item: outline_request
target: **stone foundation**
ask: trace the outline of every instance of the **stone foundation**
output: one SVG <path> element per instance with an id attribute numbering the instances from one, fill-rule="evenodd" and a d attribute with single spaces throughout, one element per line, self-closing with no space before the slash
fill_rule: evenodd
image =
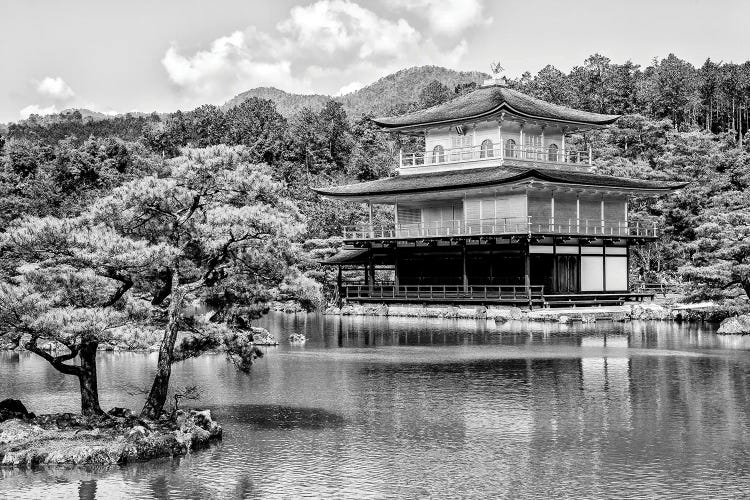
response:
<path id="1" fill-rule="evenodd" d="M 601 320 L 621 321 L 640 320 L 669 320 L 684 321 L 703 320 L 703 314 L 709 306 L 700 303 L 694 307 L 683 305 L 673 307 L 652 303 L 637 303 L 619 306 L 538 309 L 531 310 L 514 307 L 490 306 L 491 307 L 479 306 L 471 307 L 407 304 L 389 305 L 385 304 L 347 305 L 341 308 L 330 307 L 325 310 L 325 315 L 359 316 L 424 317 L 431 318 L 464 319 L 484 319 L 498 322 L 511 321 L 546 321 L 566 323 L 580 321 L 589 323 Z"/>

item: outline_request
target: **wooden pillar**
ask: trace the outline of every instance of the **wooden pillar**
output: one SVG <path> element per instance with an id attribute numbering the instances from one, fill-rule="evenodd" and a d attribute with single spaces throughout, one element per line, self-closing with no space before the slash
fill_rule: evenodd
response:
<path id="1" fill-rule="evenodd" d="M 474 159 L 475 157 L 475 153 L 477 158 L 481 155 L 481 151 L 475 149 L 477 145 L 476 133 L 477 125 L 478 124 L 474 123 L 472 125 L 472 146 L 471 144 L 469 159 Z"/>
<path id="2" fill-rule="evenodd" d="M 400 285 L 399 272 L 399 256 L 398 247 L 397 243 L 394 249 L 394 285 L 397 289 Z"/>
<path id="3" fill-rule="evenodd" d="M 541 150 L 537 156 L 537 160 L 547 160 L 545 153 L 545 136 L 544 132 L 545 132 L 546 125 L 543 124 L 541 127 L 540 142 L 541 146 Z"/>
<path id="4" fill-rule="evenodd" d="M 368 264 L 365 264 L 363 268 L 364 270 L 364 283 L 367 287 L 369 284 L 369 275 Z"/>
<path id="5" fill-rule="evenodd" d="M 368 258 L 369 283 L 369 287 L 371 294 L 374 286 L 375 276 L 375 268 L 371 249 Z"/>
<path id="6" fill-rule="evenodd" d="M 464 292 L 468 292 L 468 285 L 467 262 L 467 256 L 466 241 L 461 242 L 462 264 L 462 283 Z"/>
<path id="7" fill-rule="evenodd" d="M 567 162 L 567 156 L 565 142 L 565 133 L 566 127 L 562 127 L 561 130 L 561 142 L 562 158 L 562 162 Z"/>
<path id="8" fill-rule="evenodd" d="M 342 282 L 342 265 L 338 265 L 337 280 L 337 285 L 338 307 L 342 306 L 343 291 Z"/>
<path id="9" fill-rule="evenodd" d="M 427 165 L 429 161 L 431 161 L 428 154 L 428 139 L 430 131 L 429 130 L 425 130 L 424 135 L 424 139 L 425 149 L 423 159 L 423 165 Z M 417 159 L 415 155 L 415 163 L 414 161 L 415 167 L 417 164 Z"/>
<path id="10" fill-rule="evenodd" d="M 503 140 L 502 125 L 504 117 L 504 111 L 501 115 L 500 120 L 498 120 L 498 136 L 500 151 L 500 158 L 503 159 L 505 154 Z"/>
<path id="11" fill-rule="evenodd" d="M 519 158 L 523 159 L 523 158 L 527 157 L 525 156 L 524 141 L 524 123 L 522 122 L 520 123 L 519 138 L 519 154 L 520 152 Z"/>
<path id="12" fill-rule="evenodd" d="M 558 259 L 556 251 L 557 246 L 556 242 L 553 237 L 553 269 L 552 284 L 553 290 L 547 291 L 544 292 L 551 292 L 555 291 L 555 292 L 559 290 L 558 269 Z"/>
<path id="13" fill-rule="evenodd" d="M 552 191 L 551 194 L 551 220 L 552 230 L 554 233 L 555 227 L 555 202 L 554 191 Z"/>
<path id="14" fill-rule="evenodd" d="M 393 235 L 394 237 L 398 237 L 400 232 L 398 214 L 398 202 L 394 202 L 394 231 Z"/>
<path id="15" fill-rule="evenodd" d="M 525 262 L 524 266 L 525 282 L 525 286 L 528 287 L 530 286 L 530 252 L 528 240 L 527 241 L 524 249 L 525 251 Z"/>
<path id="16" fill-rule="evenodd" d="M 526 291 L 528 295 L 528 301 L 529 309 L 531 310 L 533 305 L 532 302 L 530 286 L 530 271 L 531 273 L 530 264 L 530 253 L 529 242 L 527 239 L 525 246 L 525 263 L 524 267 Z"/>

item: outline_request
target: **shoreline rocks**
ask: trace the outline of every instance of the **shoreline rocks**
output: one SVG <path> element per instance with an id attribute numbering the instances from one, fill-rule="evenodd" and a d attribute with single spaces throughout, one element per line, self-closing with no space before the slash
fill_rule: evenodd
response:
<path id="1" fill-rule="evenodd" d="M 746 335 L 750 334 L 750 314 L 745 314 L 724 319 L 721 323 L 717 333 L 727 335 Z"/>
<path id="2" fill-rule="evenodd" d="M 221 426 L 212 419 L 210 410 L 180 410 L 172 417 L 153 421 L 141 419 L 127 409 L 113 408 L 110 412 L 92 417 L 67 413 L 43 415 L 24 418 L 10 418 L 0 422 L 0 466 L 27 467 L 39 465 L 73 464 L 78 465 L 114 465 L 165 457 L 181 456 L 210 445 L 211 441 L 220 440 L 223 432 Z"/>
<path id="3" fill-rule="evenodd" d="M 515 307 L 489 306 L 465 306 L 405 304 L 390 305 L 384 304 L 351 304 L 340 307 L 329 307 L 324 311 L 324 315 L 357 316 L 375 316 L 456 319 L 481 319 L 494 320 L 497 324 L 509 321 L 519 321 L 558 322 L 564 324 L 576 321 L 591 323 L 602 320 L 621 322 L 636 320 L 671 321 L 703 321 L 713 310 L 713 304 L 682 305 L 671 307 L 653 303 L 634 303 L 620 306 L 565 308 L 538 308 L 531 311 Z"/>
<path id="4" fill-rule="evenodd" d="M 250 328 L 251 340 L 253 344 L 263 346 L 274 346 L 279 344 L 275 336 L 272 334 L 265 328 L 252 326 Z"/>

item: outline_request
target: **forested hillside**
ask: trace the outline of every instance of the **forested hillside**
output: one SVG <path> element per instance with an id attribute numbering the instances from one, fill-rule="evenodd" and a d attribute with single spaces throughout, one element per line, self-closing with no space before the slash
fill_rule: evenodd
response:
<path id="1" fill-rule="evenodd" d="M 454 89 L 459 85 L 479 84 L 490 76 L 480 72 L 461 72 L 435 66 L 423 66 L 405 69 L 382 78 L 373 83 L 355 91 L 342 96 L 335 96 L 292 94 L 273 88 L 264 87 L 250 90 L 236 96 L 224 105 L 224 109 L 235 106 L 252 97 L 274 101 L 279 114 L 288 117 L 304 107 L 319 111 L 327 101 L 331 99 L 342 104 L 345 111 L 352 120 L 364 115 L 379 115 L 406 110 L 417 102 L 426 82 L 436 81 L 450 89 Z"/>
<path id="2" fill-rule="evenodd" d="M 289 93 L 279 89 L 271 87 L 259 87 L 239 94 L 228 101 L 221 108 L 226 110 L 238 105 L 251 98 L 255 98 L 273 101 L 278 112 L 284 116 L 290 116 L 302 108 L 307 108 L 319 111 L 331 97 L 319 94 L 312 94 L 306 95 Z"/>
<path id="3" fill-rule="evenodd" d="M 204 148 L 221 145 L 241 148 L 243 158 L 270 165 L 274 179 L 283 183 L 285 196 L 294 201 L 306 216 L 306 227 L 298 236 L 299 243 L 307 241 L 301 254 L 300 269 L 309 277 L 322 280 L 322 272 L 312 261 L 337 244 L 327 237 L 340 234 L 342 226 L 363 220 L 364 208 L 319 199 L 308 187 L 393 175 L 398 147 L 417 148 L 420 142 L 384 134 L 373 127 L 367 116 L 427 107 L 472 90 L 488 76 L 478 72 L 465 73 L 429 66 L 400 71 L 344 97 L 299 96 L 272 89 L 257 89 L 239 95 L 224 106 L 205 105 L 193 110 L 162 115 L 124 116 L 98 120 L 71 113 L 65 116 L 37 117 L 11 125 L 2 135 L 0 187 L 0 222 L 4 228 L 26 215 L 68 217 L 83 213 L 89 204 L 119 185 L 146 175 L 161 175 L 166 160 L 180 157 L 182 148 Z M 549 65 L 536 74 L 508 80 L 508 85 L 541 99 L 586 110 L 625 115 L 610 129 L 572 138 L 573 142 L 590 143 L 595 151 L 595 169 L 601 173 L 689 181 L 688 188 L 658 201 L 646 200 L 634 202 L 635 217 L 640 214 L 659 217 L 667 231 L 657 245 L 637 251 L 632 260 L 635 280 L 685 282 L 691 299 L 716 298 L 731 310 L 746 307 L 750 290 L 750 169 L 746 136 L 750 119 L 750 62 L 739 64 L 706 62 L 699 69 L 671 54 L 643 68 L 629 62 L 615 63 L 597 53 L 566 74 Z"/>

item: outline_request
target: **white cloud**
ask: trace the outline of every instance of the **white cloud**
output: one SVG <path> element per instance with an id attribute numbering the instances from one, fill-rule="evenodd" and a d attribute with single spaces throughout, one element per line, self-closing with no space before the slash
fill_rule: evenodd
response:
<path id="1" fill-rule="evenodd" d="M 457 35 L 472 27 L 493 22 L 493 17 L 484 15 L 484 0 L 389 0 L 390 6 L 407 10 L 427 20 L 431 29 L 438 34 Z"/>
<path id="2" fill-rule="evenodd" d="M 43 96 L 61 100 L 69 99 L 75 96 L 75 93 L 69 85 L 60 77 L 49 77 L 49 76 L 37 83 L 36 88 L 37 92 Z"/>
<path id="3" fill-rule="evenodd" d="M 199 51 L 188 57 L 182 55 L 174 45 L 168 49 L 162 61 L 171 81 L 179 87 L 197 95 L 210 99 L 225 97 L 228 92 L 236 92 L 246 90 L 252 86 L 277 85 L 284 81 L 291 82 L 290 62 L 282 60 L 276 62 L 259 60 L 254 57 L 254 52 L 246 34 L 238 31 L 214 41 L 208 50 Z"/>
<path id="4" fill-rule="evenodd" d="M 47 115 L 57 113 L 58 111 L 57 107 L 54 104 L 47 107 L 42 107 L 36 104 L 32 104 L 27 106 L 20 110 L 19 114 L 22 119 L 28 119 L 32 114 L 43 115 Z"/>
<path id="5" fill-rule="evenodd" d="M 304 7 L 298 6 L 291 9 L 289 18 L 278 25 L 279 30 L 295 48 L 304 50 L 311 53 L 321 53 L 328 57 L 338 54 L 353 54 L 362 59 L 389 58 L 397 57 L 402 49 L 420 42 L 421 35 L 403 19 L 392 21 L 379 17 L 375 13 L 347 0 L 322 0 Z"/>
<path id="6" fill-rule="evenodd" d="M 338 95 L 342 96 L 356 91 L 363 87 L 362 83 L 358 81 L 354 81 L 340 88 L 337 94 Z"/>
<path id="7" fill-rule="evenodd" d="M 463 40 L 446 44 L 424 35 L 402 18 L 387 19 L 349 0 L 320 0 L 309 5 L 293 7 L 286 18 L 277 24 L 273 32 L 262 32 L 252 27 L 216 39 L 207 48 L 191 54 L 183 54 L 175 44 L 168 48 L 162 61 L 169 78 L 191 104 L 221 100 L 256 86 L 276 86 L 288 91 L 307 93 L 314 91 L 334 93 L 355 90 L 354 83 L 374 79 L 406 66 L 427 64 L 456 65 L 467 49 Z M 354 82 L 342 88 L 341 82 Z"/>

